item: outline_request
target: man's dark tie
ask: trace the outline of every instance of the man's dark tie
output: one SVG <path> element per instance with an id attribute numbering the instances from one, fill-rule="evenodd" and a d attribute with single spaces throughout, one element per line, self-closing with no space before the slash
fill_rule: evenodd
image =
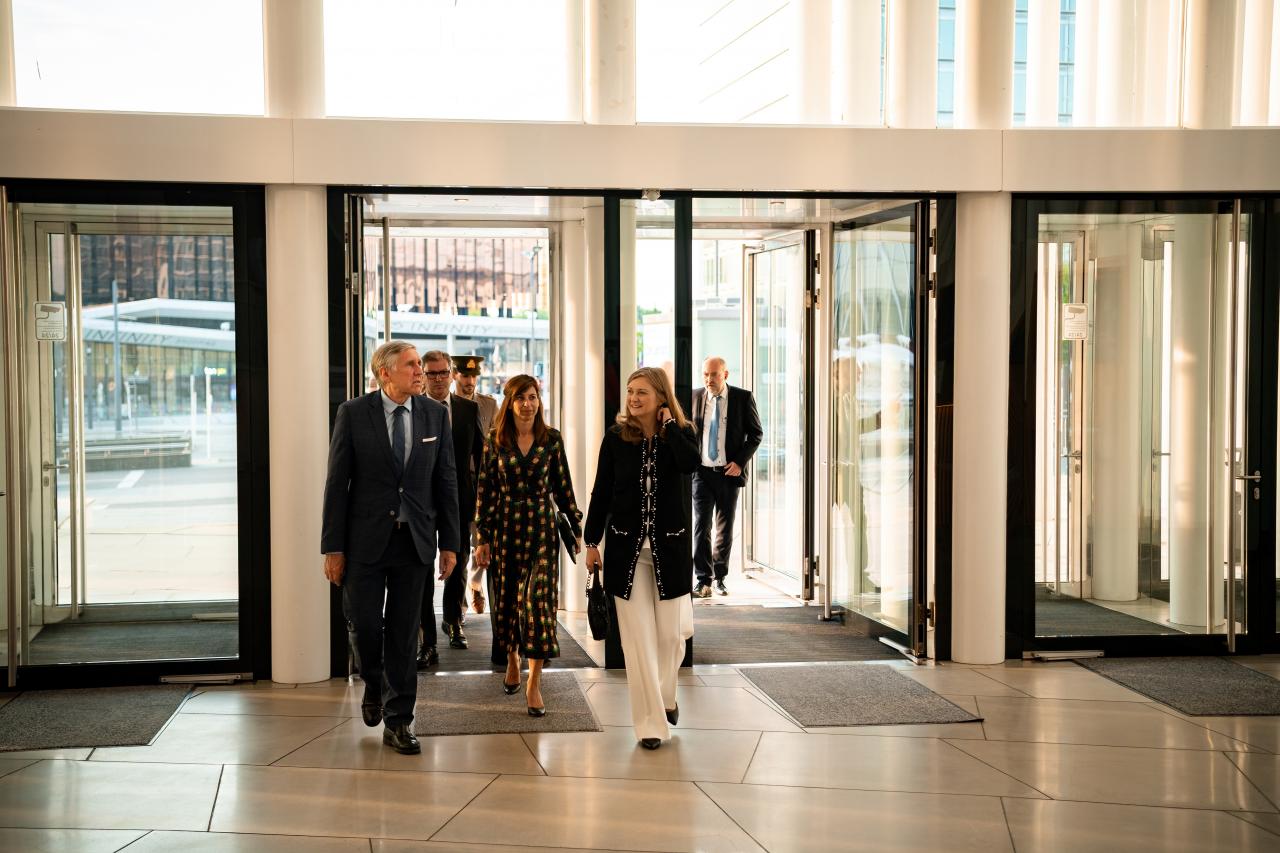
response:
<path id="1" fill-rule="evenodd" d="M 404 440 L 405 436 L 403 415 L 407 413 L 406 407 L 398 406 L 393 412 L 392 443 L 392 454 L 396 464 L 397 475 L 402 475 L 405 462 L 404 455 Z"/>

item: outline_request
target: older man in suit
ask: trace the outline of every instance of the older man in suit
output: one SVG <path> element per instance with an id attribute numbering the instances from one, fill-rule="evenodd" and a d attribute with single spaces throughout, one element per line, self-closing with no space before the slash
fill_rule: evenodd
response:
<path id="1" fill-rule="evenodd" d="M 468 646 L 463 627 L 466 565 L 470 549 L 470 536 L 476 508 L 475 479 L 480 471 L 483 449 L 478 408 L 475 403 L 449 391 L 453 363 L 448 353 L 433 349 L 423 356 L 426 397 L 445 406 L 448 412 L 456 460 L 459 503 L 458 510 L 461 536 L 456 569 L 445 581 L 442 593 L 442 625 L 452 648 L 465 650 Z M 436 623 L 434 609 L 434 584 L 428 583 L 424 594 L 421 619 L 422 641 L 417 660 L 418 669 L 426 668 L 438 662 Z"/>
<path id="2" fill-rule="evenodd" d="M 453 572 L 460 541 L 457 486 L 452 439 L 445 407 L 419 396 L 423 386 L 421 361 L 412 344 L 392 340 L 374 351 L 371 365 L 381 389 L 340 405 L 332 433 L 323 508 L 322 548 L 326 578 L 342 588 L 344 609 L 356 662 L 365 685 L 361 708 L 364 724 L 373 727 L 385 718 L 383 742 L 402 754 L 419 754 L 420 745 L 412 730 L 417 681 L 414 658 L 423 593 L 439 548 L 441 578 Z"/>
<path id="3" fill-rule="evenodd" d="M 761 443 L 763 431 L 752 392 L 728 385 L 729 372 L 724 358 L 712 356 L 706 359 L 703 366 L 704 388 L 696 390 L 693 397 L 692 420 L 701 450 L 702 463 L 693 480 L 695 567 L 697 582 L 693 595 L 702 598 L 711 597 L 713 580 L 717 594 L 728 595 L 725 579 L 732 547 L 733 529 L 740 489 L 746 484 L 749 461 Z M 716 541 L 713 547 L 710 535 L 714 523 Z"/>

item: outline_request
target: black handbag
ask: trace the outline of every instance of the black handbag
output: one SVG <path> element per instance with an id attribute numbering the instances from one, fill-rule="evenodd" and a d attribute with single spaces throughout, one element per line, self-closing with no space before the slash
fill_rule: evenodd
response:
<path id="1" fill-rule="evenodd" d="M 587 612 L 588 620 L 593 639 L 600 641 L 605 640 L 609 632 L 610 619 L 607 601 L 599 566 L 597 565 L 589 576 L 586 589 L 587 599 Z"/>
<path id="2" fill-rule="evenodd" d="M 557 512 L 557 527 L 560 539 L 568 553 L 572 562 L 576 563 L 577 534 L 572 523 L 566 513 L 562 512 Z"/>

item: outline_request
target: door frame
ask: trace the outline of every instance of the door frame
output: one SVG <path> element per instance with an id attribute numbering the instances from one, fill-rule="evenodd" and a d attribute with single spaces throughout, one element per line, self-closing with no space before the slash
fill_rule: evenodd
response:
<path id="1" fill-rule="evenodd" d="M 239 639 L 239 657 L 213 660 L 178 660 L 9 666 L 18 653 L 10 643 L 10 657 L 0 661 L 0 669 L 9 685 L 24 689 L 155 683 L 166 678 L 219 675 L 270 679 L 270 534 L 267 411 L 267 334 L 265 224 L 265 189 L 258 185 L 211 185 L 121 182 L 54 181 L 1 178 L 4 235 L 0 236 L 0 286 L 7 301 L 17 298 L 21 272 L 21 237 L 12 204 L 77 205 L 148 205 L 160 207 L 211 206 L 232 209 L 234 254 L 237 392 L 237 456 Z M 12 619 L 25 606 L 13 568 L 27 563 L 28 539 L 10 535 L 6 574 L 8 618 Z M 8 517 L 10 534 L 27 523 L 22 506 L 32 498 L 18 494 L 20 453 L 8 455 L 10 495 Z M 12 381 L 22 368 L 18 317 L 6 317 L 6 371 Z M 11 380 L 5 386 L 10 399 L 3 401 L 11 427 L 21 392 Z M 8 314 L 16 314 L 16 305 L 10 303 Z"/>
<path id="2" fill-rule="evenodd" d="M 1276 403 L 1276 377 L 1280 339 L 1280 287 L 1276 282 L 1280 268 L 1280 207 L 1274 194 L 1225 192 L 1192 194 L 1013 194 L 1011 202 L 1011 242 L 1008 449 L 1009 479 L 1006 538 L 1006 658 L 1021 658 L 1038 651 L 1099 650 L 1109 656 L 1192 654 L 1213 655 L 1229 654 L 1227 634 L 1147 635 L 1035 637 L 1034 575 L 1035 505 L 1036 408 L 1036 323 L 1039 296 L 1036 284 L 1038 216 L 1053 213 L 1219 213 L 1240 198 L 1241 212 L 1250 215 L 1248 287 L 1248 394 L 1245 419 L 1248 441 L 1246 470 L 1262 472 L 1260 499 L 1251 502 L 1246 527 L 1247 599 L 1250 603 L 1245 632 L 1237 635 L 1236 653 L 1261 653 L 1280 649 L 1275 629 Z"/>

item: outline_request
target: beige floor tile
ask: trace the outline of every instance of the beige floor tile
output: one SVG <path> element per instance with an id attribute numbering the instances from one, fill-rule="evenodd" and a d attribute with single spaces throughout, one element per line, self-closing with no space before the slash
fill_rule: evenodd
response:
<path id="1" fill-rule="evenodd" d="M 965 668 L 939 667 L 931 668 L 918 667 L 910 669 L 899 669 L 901 674 L 940 694 L 959 694 L 963 695 L 1024 697 L 1027 695 L 1006 684 L 989 677 L 981 672 Z"/>
<path id="2" fill-rule="evenodd" d="M 1271 802 L 1272 807 L 1260 809 L 1257 811 L 1273 811 L 1275 805 L 1280 803 L 1280 756 L 1260 754 L 1236 754 L 1229 755 L 1230 759 Z"/>
<path id="3" fill-rule="evenodd" d="M 114 853 L 144 835 L 145 831 L 137 830 L 48 829 L 32 829 L 0 828 L 0 850 L 28 853 Z"/>
<path id="4" fill-rule="evenodd" d="M 182 714 L 231 714 L 284 716 L 359 717 L 363 687 L 359 682 L 349 688 L 342 681 L 337 684 L 305 689 L 279 690 L 240 688 L 206 692 L 189 699 L 181 708 Z"/>
<path id="5" fill-rule="evenodd" d="M 167 831 L 151 833 L 128 847 L 127 853 L 171 853 L 177 851 L 190 853 L 368 853 L 370 846 L 367 838 L 335 838 L 208 832 L 200 833 Z"/>
<path id="6" fill-rule="evenodd" d="M 1155 706 L 1161 711 L 1191 724 L 1198 725 L 1246 743 L 1252 747 L 1274 753 L 1280 753 L 1280 717 L 1272 716 L 1228 717 L 1193 717 L 1180 714 L 1176 710 L 1162 706 Z"/>
<path id="7" fill-rule="evenodd" d="M 1246 812 L 1232 812 L 1236 817 L 1250 823 L 1261 827 L 1268 830 L 1275 835 L 1280 836 L 1280 814 L 1272 813 Z"/>
<path id="8" fill-rule="evenodd" d="M 1237 663 L 1276 678 L 1280 678 L 1280 656 L 1260 656 L 1258 657 L 1235 657 L 1231 659 Z"/>
<path id="9" fill-rule="evenodd" d="M 1024 741 L 1160 748 L 1166 749 L 1249 750 L 1248 744 L 1165 714 L 1149 705 L 1121 702 L 1090 700 L 1055 700 L 1020 698 L 978 697 L 978 704 L 988 740 Z"/>
<path id="10" fill-rule="evenodd" d="M 976 697 L 969 695 L 960 695 L 956 694 L 938 693 L 944 698 L 963 708 L 976 716 L 980 716 Z"/>
<path id="11" fill-rule="evenodd" d="M 672 731 L 672 738 L 656 751 L 645 750 L 638 745 L 631 727 L 608 727 L 600 733 L 527 734 L 523 737 L 549 775 L 600 778 L 618 778 L 681 781 L 741 781 L 759 741 L 759 732 L 739 732 L 705 729 L 686 729 L 677 725 Z"/>
<path id="12" fill-rule="evenodd" d="M 1179 808 L 1164 808 L 1069 802 L 1010 800 L 1004 802 L 1009 826 L 1018 853 L 1112 853 L 1116 851 L 1150 850 L 1165 853 L 1211 853 L 1215 851 L 1249 853 L 1275 850 L 1278 839 L 1262 829 L 1248 824 L 1224 812 Z"/>
<path id="13" fill-rule="evenodd" d="M 971 723 L 878 725 L 839 727 L 807 727 L 806 732 L 813 734 L 889 737 L 968 739 L 980 740 L 984 738 L 983 724 L 979 722 Z"/>
<path id="14" fill-rule="evenodd" d="M 1065 665 L 1035 664 L 1043 669 L 1037 669 L 1030 665 L 1015 667 L 991 668 L 980 670 L 986 676 L 1035 698 L 1054 699 L 1082 699 L 1106 701 L 1148 702 L 1148 698 L 1073 664 Z"/>
<path id="15" fill-rule="evenodd" d="M 680 709 L 680 728 L 729 729 L 744 731 L 802 731 L 795 724 L 744 689 L 720 688 L 689 686 L 677 690 L 677 699 Z M 628 687 L 624 684 L 598 683 L 587 693 L 587 697 L 602 726 L 632 726 Z"/>
<path id="16" fill-rule="evenodd" d="M 825 853 L 829 851 L 919 851 L 923 853 L 973 851 L 985 853 L 1012 849 L 999 798 L 987 797 L 864 791 L 840 791 L 770 786 L 703 783 L 700 787 L 759 843 L 773 853 Z"/>
<path id="17" fill-rule="evenodd" d="M 207 828 L 222 767 L 191 764 L 134 764 L 73 761 L 43 761 L 0 779 L 0 825 L 14 827 L 113 829 L 172 829 L 201 831 Z"/>
<path id="18" fill-rule="evenodd" d="M 20 759 L 45 760 L 49 759 L 66 760 L 86 760 L 93 751 L 93 748 L 67 748 L 63 749 L 51 749 L 5 752 L 0 754 L 5 760 Z"/>
<path id="19" fill-rule="evenodd" d="M 468 772 L 474 773 L 543 775 L 543 771 L 518 734 L 502 734 L 437 737 L 421 737 L 422 753 L 416 756 L 400 755 L 382 744 L 382 726 L 366 727 L 361 720 L 351 720 L 275 762 L 277 766 L 289 766 L 343 769 Z"/>
<path id="20" fill-rule="evenodd" d="M 728 674 L 724 675 L 706 675 L 700 676 L 702 682 L 705 686 L 716 687 L 741 687 L 743 688 L 751 686 L 751 682 L 741 675 L 737 674 Z"/>
<path id="21" fill-rule="evenodd" d="M 692 783 L 628 780 L 506 776 L 499 778 L 436 835 L 435 841 L 564 847 L 592 847 L 613 850 L 707 851 L 761 851 L 756 844 Z"/>
<path id="22" fill-rule="evenodd" d="M 955 746 L 1056 799 L 1122 804 L 1261 811 L 1274 810 L 1224 754 L 1197 750 L 1165 750 L 1116 747 L 990 741 L 954 741 Z"/>
<path id="23" fill-rule="evenodd" d="M 934 739 L 895 737 L 853 737 L 836 735 L 765 733 L 744 779 L 744 783 L 827 788 L 1028 797 L 1040 797 L 1038 792 L 957 750 L 946 742 Z"/>
<path id="24" fill-rule="evenodd" d="M 609 670 L 601 668 L 582 668 L 574 671 L 575 676 L 582 682 L 594 682 L 626 683 L 626 673 L 624 669 L 617 669 Z M 688 668 L 683 668 L 677 678 L 677 684 L 683 686 L 699 686 L 703 685 L 703 680 L 697 676 Z"/>
<path id="25" fill-rule="evenodd" d="M 276 767 L 228 766 L 224 773 L 210 830 L 214 831 L 336 837 L 388 837 L 426 840 L 494 778 L 490 775 L 451 773 L 395 773 L 371 771 Z"/>
<path id="26" fill-rule="evenodd" d="M 431 842 L 372 839 L 372 853 L 442 853 L 446 851 L 450 853 L 565 853 L 565 848 L 532 847 L 520 845 L 497 845 L 450 842 Z M 611 851 L 574 847 L 572 853 L 614 853 Z"/>
<path id="27" fill-rule="evenodd" d="M 17 753 L 5 754 L 6 758 L 0 758 L 0 777 L 8 775 L 32 764 L 39 759 L 35 758 L 11 758 L 7 756 L 16 754 Z"/>
<path id="28" fill-rule="evenodd" d="M 17 694 L 0 694 L 0 707 L 2 707 L 14 698 L 15 698 Z"/>
<path id="29" fill-rule="evenodd" d="M 301 717 L 281 717 L 252 715 L 178 714 L 173 719 L 152 744 L 147 746 L 100 748 L 93 752 L 92 761 L 228 764 L 269 764 L 344 722 L 347 718 Z"/>

